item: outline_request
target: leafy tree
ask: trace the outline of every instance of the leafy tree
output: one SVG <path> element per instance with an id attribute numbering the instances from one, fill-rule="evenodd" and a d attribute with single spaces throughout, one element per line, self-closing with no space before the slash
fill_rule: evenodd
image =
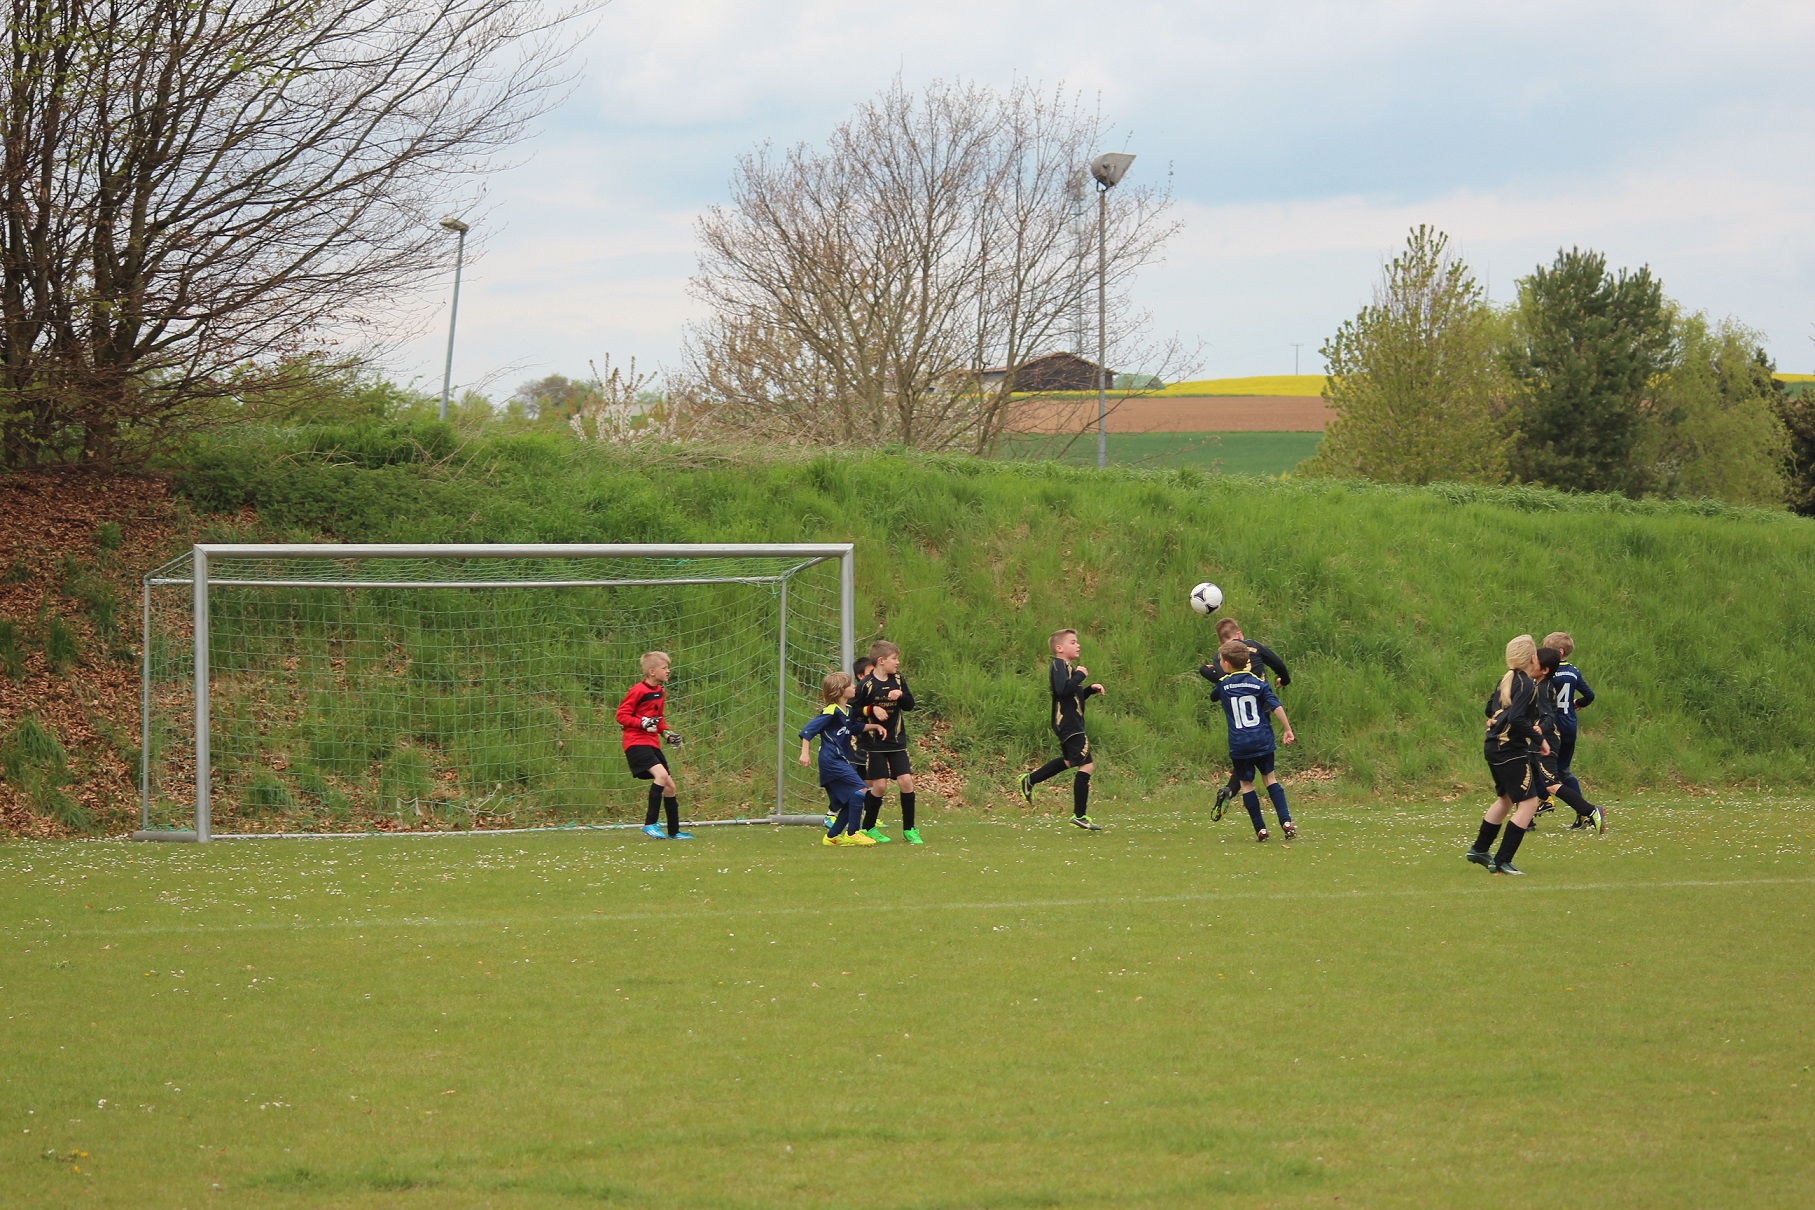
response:
<path id="1" fill-rule="evenodd" d="M 1715 497 L 1733 504 L 1780 507 L 1785 499 L 1784 466 L 1790 443 L 1775 406 L 1782 391 L 1772 376 L 1774 367 L 1760 345 L 1761 336 L 1730 319 L 1712 325 L 1703 313 L 1674 315 L 1674 365 L 1654 381 L 1643 414 L 1643 432 L 1635 451 L 1635 471 L 1649 492 L 1668 497 Z"/>
<path id="2" fill-rule="evenodd" d="M 1660 284 L 1646 268 L 1610 274 L 1604 255 L 1574 247 L 1521 281 L 1515 311 L 1516 337 L 1508 349 L 1507 365 L 1521 393 L 1515 410 L 1519 437 L 1512 469 L 1522 480 L 1580 491 L 1615 490 L 1637 495 L 1647 487 L 1633 457 L 1644 430 L 1642 411 L 1649 385 L 1672 364 L 1672 322 Z"/>
<path id="3" fill-rule="evenodd" d="M 1372 302 L 1322 346 L 1329 371 L 1324 394 L 1333 414 L 1318 451 L 1300 473 L 1420 484 L 1436 481 L 1503 482 L 1507 476 L 1504 377 L 1497 348 L 1496 321 L 1468 267 L 1450 251 L 1447 235 L 1423 224 L 1412 231 L 1402 254 L 1386 265 Z"/>
<path id="4" fill-rule="evenodd" d="M 1807 384 L 1801 384 L 1795 393 L 1784 390 L 1780 384 L 1774 405 L 1775 411 L 1786 432 L 1787 447 L 1785 461 L 1786 505 L 1800 515 L 1815 517 L 1815 392 L 1810 391 Z"/>
<path id="5" fill-rule="evenodd" d="M 586 381 L 571 379 L 559 374 L 552 374 L 543 378 L 522 383 L 510 398 L 506 407 L 530 420 L 566 427 L 571 417 L 599 401 L 598 388 Z"/>

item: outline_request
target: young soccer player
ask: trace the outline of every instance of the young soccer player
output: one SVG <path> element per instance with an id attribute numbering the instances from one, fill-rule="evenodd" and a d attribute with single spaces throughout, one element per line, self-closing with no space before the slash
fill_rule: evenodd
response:
<path id="1" fill-rule="evenodd" d="M 1518 635 L 1505 648 L 1506 672 L 1487 701 L 1484 752 L 1498 797 L 1485 813 L 1475 844 L 1465 854 L 1467 861 L 1484 866 L 1493 874 L 1521 875 L 1512 861 L 1537 809 L 1539 788 L 1535 755 L 1548 752 L 1542 737 L 1539 695 L 1533 676 L 1539 669 L 1535 645 L 1530 635 Z M 1488 850 L 1504 821 L 1507 830 L 1497 853 L 1490 856 Z"/>
<path id="2" fill-rule="evenodd" d="M 868 674 L 874 665 L 874 661 L 867 656 L 861 656 L 854 661 L 850 679 L 853 696 L 857 687 Z M 858 753 L 856 740 L 853 736 L 851 747 L 853 767 L 860 777 L 864 771 L 864 762 L 867 758 Z M 836 810 L 829 807 L 825 817 L 825 825 L 829 832 L 834 826 Z M 847 717 L 849 713 L 849 697 L 844 701 Z"/>
<path id="3" fill-rule="evenodd" d="M 1217 622 L 1216 629 L 1219 645 L 1232 639 L 1243 642 L 1250 652 L 1249 671 L 1265 681 L 1265 673 L 1261 669 L 1261 665 L 1273 672 L 1281 689 L 1288 686 L 1291 680 L 1290 674 L 1282 659 L 1263 643 L 1246 639 L 1238 621 L 1231 617 L 1224 617 Z M 1227 805 L 1239 792 L 1238 778 L 1232 769 L 1225 783 L 1218 791 L 1213 807 L 1212 821 L 1221 821 Z M 1206 673 L 1213 682 L 1221 677 L 1220 668 L 1214 664 L 1200 668 L 1200 673 Z"/>
<path id="4" fill-rule="evenodd" d="M 1553 677 L 1555 684 L 1557 727 L 1560 740 L 1557 753 L 1557 770 L 1564 784 L 1580 793 L 1580 786 L 1571 769 L 1578 736 L 1578 711 L 1594 703 L 1595 695 L 1578 669 L 1570 662 L 1575 646 L 1572 636 L 1565 632 L 1553 632 L 1545 637 L 1544 645 L 1558 651 L 1561 661 Z M 1606 815 L 1602 811 L 1596 819 L 1588 820 L 1579 816 L 1572 828 L 1594 827 L 1604 835 Z"/>
<path id="5" fill-rule="evenodd" d="M 889 839 L 878 826 L 878 817 L 889 780 L 895 780 L 900 795 L 904 841 L 913 845 L 923 843 L 916 825 L 915 785 L 902 714 L 915 708 L 914 698 L 900 673 L 901 651 L 894 643 L 879 640 L 871 645 L 870 657 L 874 662 L 869 674 L 859 681 L 850 706 L 858 752 L 864 756 L 868 793 L 864 801 L 863 831 L 876 843 L 887 843 Z M 855 731 L 856 725 L 880 724 L 881 733 L 869 730 Z"/>
<path id="6" fill-rule="evenodd" d="M 1084 706 L 1089 697 L 1106 693 L 1101 683 L 1087 683 L 1088 670 L 1077 662 L 1081 657 L 1081 645 L 1076 630 L 1068 628 L 1053 632 L 1048 639 L 1052 657 L 1049 669 L 1049 687 L 1052 701 L 1051 724 L 1061 748 L 1061 756 L 1018 778 L 1018 791 L 1026 802 L 1032 804 L 1034 787 L 1070 767 L 1076 771 L 1073 780 L 1073 825 L 1088 831 L 1102 831 L 1088 816 L 1089 788 L 1094 765 L 1084 723 Z"/>
<path id="7" fill-rule="evenodd" d="M 1296 826 L 1291 820 L 1284 788 L 1275 777 L 1275 741 L 1268 715 L 1279 718 L 1282 742 L 1290 744 L 1296 740 L 1283 706 L 1265 681 L 1250 671 L 1252 650 L 1241 638 L 1226 639 L 1218 649 L 1219 675 L 1208 665 L 1200 667 L 1200 674 L 1212 681 L 1211 699 L 1221 702 L 1227 719 L 1230 759 L 1243 801 L 1260 843 L 1270 839 L 1254 784 L 1257 772 L 1263 781 L 1286 839 L 1296 837 Z"/>
<path id="8" fill-rule="evenodd" d="M 1547 645 L 1537 649 L 1538 671 L 1534 677 L 1539 689 L 1540 727 L 1546 750 L 1537 757 L 1540 786 L 1568 803 L 1576 813 L 1577 821 L 1571 828 L 1578 829 L 1592 826 L 1598 834 L 1604 834 L 1604 814 L 1600 807 L 1587 801 L 1574 778 L 1565 776 L 1560 770 L 1560 720 L 1557 672 L 1561 664 L 1561 652 Z M 1537 830 L 1535 816 L 1529 830 Z"/>
<path id="9" fill-rule="evenodd" d="M 650 781 L 644 833 L 654 838 L 688 840 L 694 837 L 680 830 L 677 785 L 661 746 L 663 741 L 679 746 L 681 737 L 665 728 L 665 683 L 671 675 L 671 661 L 666 652 L 652 651 L 641 656 L 642 679 L 627 692 L 615 714 L 623 730 L 622 745 L 631 773 L 637 779 Z M 665 808 L 667 827 L 665 831 L 658 825 L 658 816 Z"/>
<path id="10" fill-rule="evenodd" d="M 876 842 L 860 831 L 866 786 L 854 763 L 848 705 L 856 690 L 849 674 L 837 672 L 824 677 L 822 683 L 823 711 L 800 730 L 801 747 L 798 761 L 803 765 L 811 764 L 810 741 L 816 736 L 820 739 L 819 780 L 828 797 L 829 807 L 826 834 L 822 841 L 825 846 L 873 846 Z"/>

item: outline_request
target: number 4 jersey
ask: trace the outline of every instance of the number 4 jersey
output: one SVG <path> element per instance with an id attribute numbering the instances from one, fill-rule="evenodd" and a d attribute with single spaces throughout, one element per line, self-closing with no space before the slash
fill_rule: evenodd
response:
<path id="1" fill-rule="evenodd" d="M 1211 687 L 1211 697 L 1222 704 L 1227 720 L 1230 757 L 1252 757 L 1274 752 L 1275 742 L 1270 720 L 1271 712 L 1282 705 L 1271 688 L 1259 678 L 1248 672 L 1236 672 L 1223 677 Z"/>

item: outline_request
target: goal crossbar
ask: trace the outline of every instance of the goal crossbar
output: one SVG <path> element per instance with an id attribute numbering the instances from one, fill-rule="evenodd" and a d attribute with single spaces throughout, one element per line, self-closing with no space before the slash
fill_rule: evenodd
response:
<path id="1" fill-rule="evenodd" d="M 648 587 L 719 584 L 776 585 L 779 589 L 777 680 L 776 803 L 766 822 L 793 821 L 784 811 L 788 581 L 800 572 L 832 560 L 839 562 L 839 653 L 842 666 L 850 669 L 854 660 L 854 545 L 849 543 L 715 544 L 511 544 L 199 543 L 142 578 L 141 827 L 134 840 L 213 841 L 210 812 L 209 592 L 215 588 L 239 587 L 463 589 Z M 783 559 L 792 561 L 773 574 L 676 577 L 596 577 L 555 580 L 410 579 L 210 577 L 210 564 L 216 560 L 297 559 L 346 560 L 392 559 L 481 560 L 676 560 L 709 559 Z M 192 587 L 195 778 L 194 828 L 178 830 L 151 830 L 152 588 L 176 585 Z M 175 574 L 188 562 L 188 575 Z"/>

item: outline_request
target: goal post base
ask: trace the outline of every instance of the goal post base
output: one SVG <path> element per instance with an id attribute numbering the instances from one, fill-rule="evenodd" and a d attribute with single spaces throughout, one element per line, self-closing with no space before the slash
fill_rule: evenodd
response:
<path id="1" fill-rule="evenodd" d="M 199 834 L 194 830 L 138 830 L 131 833 L 131 839 L 135 841 L 199 843 Z"/>

